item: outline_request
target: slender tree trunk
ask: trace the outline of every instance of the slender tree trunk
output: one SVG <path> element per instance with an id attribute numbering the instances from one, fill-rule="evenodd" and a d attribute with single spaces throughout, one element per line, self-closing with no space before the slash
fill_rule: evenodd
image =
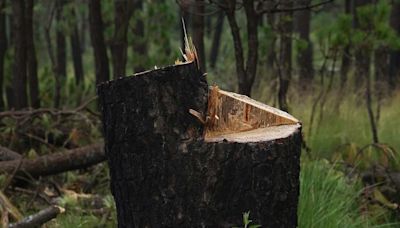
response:
<path id="1" fill-rule="evenodd" d="M 211 68 L 215 68 L 219 51 L 222 32 L 224 22 L 224 18 L 225 16 L 223 11 L 220 11 L 218 14 L 216 25 L 214 33 L 212 45 L 210 55 L 210 66 Z"/>
<path id="2" fill-rule="evenodd" d="M 255 11 L 254 6 L 254 0 L 250 0 L 248 1 L 244 1 L 243 4 L 245 11 L 247 22 L 246 26 L 247 30 L 247 37 L 248 35 L 247 44 L 248 48 L 246 66 L 244 63 L 244 56 L 243 51 L 242 40 L 240 36 L 240 29 L 235 16 L 236 4 L 234 3 L 230 5 L 229 9 L 224 9 L 229 23 L 234 44 L 236 64 L 236 68 L 238 80 L 239 93 L 249 96 L 251 95 L 251 91 L 254 81 L 257 69 L 258 53 L 258 24 L 259 18 Z"/>
<path id="3" fill-rule="evenodd" d="M 311 87 L 312 82 L 314 77 L 313 58 L 313 51 L 312 44 L 310 40 L 310 31 L 311 13 L 311 9 L 303 10 L 297 12 L 297 27 L 300 39 L 308 44 L 304 49 L 299 50 L 297 58 L 297 61 L 299 69 L 299 73 L 300 83 L 303 89 L 305 90 Z M 311 4 L 311 0 L 306 0 L 308 1 L 304 1 L 304 5 L 308 5 Z"/>
<path id="4" fill-rule="evenodd" d="M 103 22 L 101 14 L 101 0 L 92 0 L 88 2 L 89 8 L 89 18 L 90 36 L 94 54 L 95 64 L 96 80 L 96 84 L 109 80 L 109 68 L 108 59 L 105 42 L 104 41 L 103 28 Z"/>
<path id="5" fill-rule="evenodd" d="M 114 35 L 113 40 L 111 45 L 111 49 L 113 68 L 113 77 L 116 78 L 125 76 L 127 59 L 127 32 L 129 24 L 129 20 L 131 16 L 132 12 L 132 7 L 130 3 L 132 1 L 120 1 L 116 0 L 114 3 L 115 10 L 114 25 L 115 26 L 114 31 Z"/>
<path id="6" fill-rule="evenodd" d="M 291 78 L 292 68 L 292 40 L 293 22 L 292 17 L 293 19 L 293 12 L 287 12 L 281 14 L 281 32 L 282 30 L 280 41 L 280 58 L 279 62 L 280 67 L 279 80 L 279 85 L 278 100 L 280 109 L 287 111 L 289 109 L 287 101 L 287 94 Z M 289 0 L 285 0 L 285 5 L 289 8 L 293 8 L 293 2 Z"/>
<path id="7" fill-rule="evenodd" d="M 5 106 L 3 98 L 3 92 L 4 72 L 4 66 L 5 56 L 7 49 L 6 22 L 6 18 L 3 10 L 5 9 L 6 4 L 5 0 L 0 0 L 0 35 L 1 33 L 0 37 L 0 111 L 3 111 L 5 108 Z"/>
<path id="8" fill-rule="evenodd" d="M 373 143 L 379 143 L 378 134 L 377 124 L 374 115 L 372 107 L 372 103 L 371 86 L 371 81 L 369 71 L 369 61 L 368 64 L 368 68 L 366 68 L 367 66 L 366 64 L 364 69 L 366 72 L 365 71 L 366 83 L 367 83 L 366 86 L 367 87 L 365 91 L 366 100 L 366 104 L 369 117 L 370 121 L 372 136 Z"/>
<path id="9" fill-rule="evenodd" d="M 400 77 L 400 50 L 392 50 L 390 53 L 389 77 L 389 81 L 390 89 L 393 90 L 396 88 L 396 85 Z M 390 23 L 391 27 L 395 30 L 398 36 L 400 35 L 400 2 L 398 1 L 392 1 L 392 7 L 390 19 Z"/>
<path id="10" fill-rule="evenodd" d="M 206 72 L 205 49 L 204 46 L 204 29 L 205 25 L 204 20 L 204 7 L 205 1 L 203 0 L 196 0 L 194 10 L 195 14 L 193 16 L 193 41 L 195 46 L 197 50 L 200 66 L 200 69 L 204 72 Z"/>
<path id="11" fill-rule="evenodd" d="M 357 90 L 360 88 L 364 88 L 365 82 L 366 72 L 369 76 L 369 74 L 370 52 L 364 50 L 369 47 L 365 47 L 362 45 L 358 45 L 355 52 L 355 89 Z M 355 0 L 355 5 L 353 15 L 353 20 L 354 28 L 359 29 L 363 31 L 367 31 L 367 28 L 361 28 L 359 22 L 357 13 L 357 9 L 364 6 L 368 5 L 370 2 L 370 0 Z"/>
<path id="12" fill-rule="evenodd" d="M 389 56 L 388 49 L 385 47 L 379 47 L 375 50 L 374 55 L 374 62 L 375 76 L 374 80 L 375 84 L 375 92 L 377 103 L 377 107 L 376 111 L 375 120 L 376 125 L 378 125 L 379 120 L 382 101 L 387 94 L 388 96 L 388 92 L 387 92 L 389 87 L 388 83 L 389 73 Z"/>
<path id="13" fill-rule="evenodd" d="M 345 85 L 347 81 L 347 77 L 352 63 L 351 58 L 351 48 L 350 50 L 351 45 L 349 44 L 345 46 L 343 51 L 340 73 L 341 71 L 340 80 L 340 88 L 344 88 Z M 345 0 L 345 14 L 350 15 L 352 11 L 352 0 Z"/>
<path id="14" fill-rule="evenodd" d="M 81 83 L 83 81 L 84 75 L 82 57 L 82 52 L 80 36 L 78 28 L 78 24 L 75 22 L 72 26 L 73 30 L 70 39 L 72 55 L 73 64 L 74 68 L 75 81 L 77 85 Z M 72 14 L 76 17 L 75 9 L 72 9 Z"/>
<path id="15" fill-rule="evenodd" d="M 64 0 L 57 0 L 56 3 L 56 20 L 57 24 L 56 33 L 56 71 L 57 71 L 55 83 L 55 87 L 54 106 L 56 108 L 60 107 L 61 100 L 61 96 L 62 85 L 66 79 L 66 41 L 65 36 L 62 25 L 64 19 L 63 14 L 63 8 L 65 3 Z"/>
<path id="16" fill-rule="evenodd" d="M 247 45 L 248 53 L 247 51 L 246 72 L 246 82 L 242 86 L 239 82 L 239 93 L 249 96 L 251 96 L 252 86 L 253 86 L 257 70 L 258 60 L 258 33 L 259 17 L 256 13 L 254 4 L 254 0 L 248 0 L 243 3 L 245 11 L 247 23 Z"/>
<path id="17" fill-rule="evenodd" d="M 37 64 L 36 51 L 34 41 L 33 18 L 33 14 L 34 0 L 26 0 L 26 27 L 27 49 L 27 76 L 29 83 L 29 89 L 30 103 L 31 107 L 35 108 L 39 108 L 40 106 L 39 87 L 37 71 Z"/>
<path id="18" fill-rule="evenodd" d="M 147 43 L 145 39 L 145 31 L 143 17 L 142 19 L 139 15 L 137 18 L 136 16 L 136 22 L 134 30 L 135 41 L 133 42 L 132 49 L 135 57 L 134 72 L 141 72 L 145 70 L 146 64 L 145 62 L 147 50 Z M 137 1 L 134 5 L 134 13 L 140 12 L 142 9 L 143 5 L 142 1 Z"/>
<path id="19" fill-rule="evenodd" d="M 240 35 L 240 30 L 236 20 L 234 8 L 233 9 L 233 10 L 226 11 L 227 18 L 229 23 L 233 40 L 235 53 L 236 67 L 237 78 L 238 78 L 239 90 L 240 92 L 240 85 L 244 83 L 246 78 L 246 73 L 244 63 L 244 58 L 242 42 Z"/>
<path id="20" fill-rule="evenodd" d="M 28 106 L 27 97 L 27 69 L 26 71 L 27 54 L 25 18 L 25 0 L 13 0 L 11 4 L 12 4 L 13 21 L 14 51 L 14 58 L 13 69 L 14 73 L 13 80 L 13 102 L 14 108 L 19 109 L 25 108 Z"/>
<path id="21" fill-rule="evenodd" d="M 267 52 L 267 70 L 269 70 L 274 69 L 274 65 L 277 55 L 275 48 L 276 44 L 276 38 L 275 33 L 274 33 L 270 44 L 268 48 L 269 48 Z M 267 22 L 270 28 L 273 29 L 275 28 L 276 17 L 275 14 L 267 14 Z"/>

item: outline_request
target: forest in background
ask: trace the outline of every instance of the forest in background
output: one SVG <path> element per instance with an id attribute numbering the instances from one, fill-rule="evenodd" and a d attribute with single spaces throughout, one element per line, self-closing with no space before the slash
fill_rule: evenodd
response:
<path id="1" fill-rule="evenodd" d="M 206 73 L 210 84 L 216 83 L 221 88 L 250 96 L 267 104 L 289 112 L 303 122 L 304 142 L 299 213 L 299 227 L 333 226 L 360 227 L 396 223 L 399 219 L 400 187 L 399 158 L 400 110 L 399 106 L 400 52 L 400 0 L 247 0 L 239 1 L 217 0 L 117 0 L 113 1 L 89 0 L 0 0 L 0 145 L 33 160 L 62 151 L 72 151 L 83 147 L 96 148 L 101 140 L 101 127 L 96 102 L 96 84 L 143 71 L 173 64 L 176 59 L 181 59 L 184 34 L 182 19 L 197 49 L 201 68 Z M 115 226 L 115 212 L 108 186 L 109 177 L 106 164 L 88 167 L 39 179 L 33 175 L 24 177 L 29 184 L 21 186 L 15 179 L 17 171 L 0 175 L 0 188 L 24 215 L 35 212 L 54 200 L 68 209 L 64 216 L 49 225 L 64 227 L 82 224 L 89 227 L 100 217 L 102 226 Z M 85 199 L 93 202 L 102 201 L 96 206 L 90 205 Z"/>

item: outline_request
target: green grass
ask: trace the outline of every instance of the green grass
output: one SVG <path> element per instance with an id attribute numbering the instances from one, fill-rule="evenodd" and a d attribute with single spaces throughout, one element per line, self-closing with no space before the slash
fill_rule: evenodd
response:
<path id="1" fill-rule="evenodd" d="M 375 218 L 367 217 L 361 215 L 359 197 L 362 187 L 359 182 L 351 182 L 345 177 L 343 173 L 336 170 L 325 160 L 317 160 L 315 161 L 308 161 L 302 162 L 300 180 L 300 195 L 298 211 L 299 223 L 299 228 L 339 228 L 344 227 L 348 228 L 365 227 L 398 227 L 398 224 L 394 225 L 388 223 L 384 223 L 380 225 L 373 225 Z"/>

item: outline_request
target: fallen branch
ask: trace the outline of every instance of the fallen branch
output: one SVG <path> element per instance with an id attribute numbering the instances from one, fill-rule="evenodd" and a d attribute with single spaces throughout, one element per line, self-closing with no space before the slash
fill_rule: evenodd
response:
<path id="1" fill-rule="evenodd" d="M 15 160 L 20 159 L 22 156 L 18 153 L 11 150 L 5 147 L 1 146 L 0 147 L 0 161 L 4 161 Z"/>
<path id="2" fill-rule="evenodd" d="M 56 174 L 61 173 L 67 171 L 85 168 L 96 164 L 105 161 L 104 147 L 104 143 L 98 143 L 87 146 L 62 152 L 46 155 L 40 157 L 32 160 L 27 159 L 8 161 L 4 161 L 0 162 L 0 173 L 12 173 L 15 169 L 21 163 L 19 168 L 17 174 L 28 174 L 35 177 L 39 176 L 43 176 Z"/>
<path id="3" fill-rule="evenodd" d="M 9 228 L 23 228 L 34 227 L 39 226 L 49 221 L 54 218 L 56 218 L 58 214 L 62 213 L 66 210 L 64 208 L 57 206 L 53 205 L 49 207 L 38 212 L 37 214 L 31 215 L 16 223 L 11 224 L 10 223 Z"/>

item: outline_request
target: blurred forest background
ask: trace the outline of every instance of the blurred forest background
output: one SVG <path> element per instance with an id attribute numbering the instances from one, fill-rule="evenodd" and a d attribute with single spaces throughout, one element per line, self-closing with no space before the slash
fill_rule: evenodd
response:
<path id="1" fill-rule="evenodd" d="M 96 84 L 146 70 L 173 64 L 176 59 L 180 59 L 184 33 L 181 18 L 185 21 L 187 33 L 192 37 L 199 56 L 201 68 L 206 73 L 210 84 L 215 83 L 223 89 L 237 92 L 289 112 L 302 121 L 304 138 L 301 172 L 301 191 L 299 209 L 299 227 L 398 227 L 400 220 L 400 174 L 399 170 L 400 128 L 400 0 L 142 0 L 0 0 L 0 203 L 1 221 L 4 226 L 53 204 L 65 207 L 66 212 L 44 226 L 49 227 L 116 227 L 114 203 L 109 188 L 109 178 L 102 148 L 101 124 L 96 102 Z M 74 154 L 73 159 L 55 159 L 54 155 Z M 89 153 L 96 159 L 85 159 Z M 28 166 L 21 159 L 32 161 Z M 55 164 L 49 168 L 47 161 Z"/>

